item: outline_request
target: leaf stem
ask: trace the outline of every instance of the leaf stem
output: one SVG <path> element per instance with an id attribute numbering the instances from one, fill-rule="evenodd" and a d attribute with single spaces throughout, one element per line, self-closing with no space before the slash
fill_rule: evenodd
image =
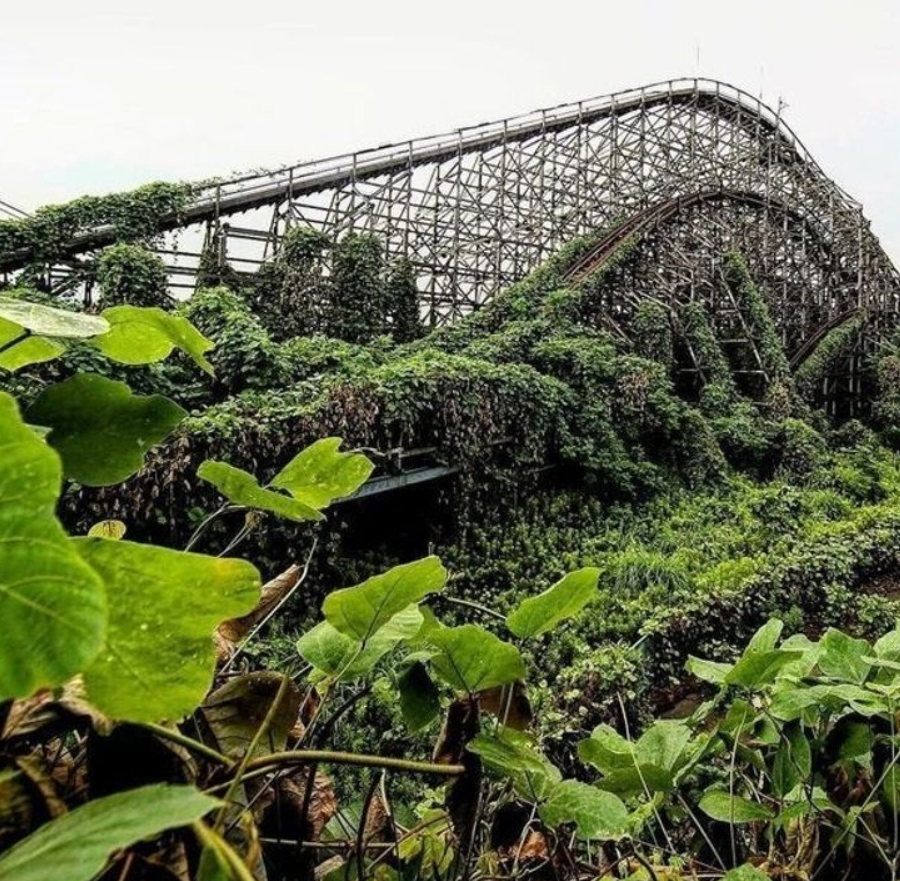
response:
<path id="1" fill-rule="evenodd" d="M 243 506 L 233 506 L 226 502 L 217 509 L 205 517 L 191 536 L 188 541 L 185 547 L 185 551 L 190 551 L 214 521 L 223 514 L 233 511 L 244 510 Z"/>
<path id="2" fill-rule="evenodd" d="M 364 767 L 370 767 L 424 774 L 451 777 L 460 776 L 465 773 L 465 766 L 458 764 L 442 764 L 409 760 L 391 757 L 325 750 L 292 750 L 273 753 L 250 760 L 247 764 L 242 775 L 238 775 L 235 779 L 246 780 L 261 776 L 285 765 L 301 765 L 326 762 Z M 212 792 L 227 784 L 223 784 L 206 791 Z"/>
<path id="3" fill-rule="evenodd" d="M 241 784 L 243 776 L 251 762 L 251 757 L 265 734 L 269 729 L 286 693 L 290 680 L 287 676 L 283 676 L 275 697 L 268 709 L 266 715 L 256 731 L 226 792 L 223 805 L 219 811 L 212 831 L 217 834 L 221 833 L 224 826 L 228 810 Z"/>
<path id="4" fill-rule="evenodd" d="M 506 621 L 506 616 L 497 611 L 472 600 L 442 594 L 434 598 L 472 609 L 493 617 L 502 621 Z"/>
<path id="5" fill-rule="evenodd" d="M 201 821 L 197 821 L 191 825 L 198 837 L 204 846 L 214 851 L 221 856 L 231 870 L 236 881 L 255 881 L 254 876 L 241 857 L 234 850 L 228 842 L 217 834 L 214 830 L 210 829 Z"/>
<path id="6" fill-rule="evenodd" d="M 144 722 L 139 725 L 162 738 L 178 744 L 193 752 L 197 753 L 218 762 L 229 768 L 235 764 L 233 760 L 209 746 L 186 735 L 176 729 L 171 729 L 155 723 Z"/>

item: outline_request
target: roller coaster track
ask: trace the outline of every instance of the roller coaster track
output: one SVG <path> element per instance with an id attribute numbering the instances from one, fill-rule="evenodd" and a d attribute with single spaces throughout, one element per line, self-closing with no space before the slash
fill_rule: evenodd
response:
<path id="1" fill-rule="evenodd" d="M 417 269 L 424 317 L 436 325 L 477 309 L 572 238 L 614 226 L 613 231 L 569 272 L 570 282 L 597 268 L 629 237 L 640 241 L 621 283 L 622 301 L 609 306 L 627 324 L 627 304 L 644 296 L 707 301 L 715 310 L 721 297 L 717 275 L 725 251 L 740 250 L 765 293 L 789 351 L 795 351 L 838 316 L 855 309 L 894 314 L 900 311 L 900 277 L 871 231 L 860 204 L 828 178 L 778 112 L 736 87 L 706 79 L 669 81 L 440 134 L 195 185 L 189 205 L 160 219 L 158 249 L 170 265 L 173 286 L 191 290 L 202 247 L 213 248 L 219 260 L 249 274 L 276 251 L 285 229 L 294 224 L 310 224 L 336 239 L 353 230 L 380 235 L 391 258 L 408 257 Z M 80 230 L 65 247 L 73 261 L 115 240 L 115 229 L 102 227 Z M 0 272 L 13 272 L 28 265 L 33 255 L 24 250 L 0 255 Z"/>

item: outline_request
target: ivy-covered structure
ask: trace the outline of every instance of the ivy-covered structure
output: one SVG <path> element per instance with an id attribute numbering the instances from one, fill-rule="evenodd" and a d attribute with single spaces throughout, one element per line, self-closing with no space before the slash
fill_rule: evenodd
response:
<path id="1" fill-rule="evenodd" d="M 617 275 L 606 300 L 594 299 L 595 321 L 629 344 L 636 343 L 631 321 L 644 301 L 659 303 L 673 317 L 684 304 L 699 302 L 706 310 L 711 330 L 733 358 L 737 383 L 755 397 L 802 362 L 825 335 L 853 320 L 857 344 L 822 382 L 804 377 L 804 391 L 845 416 L 864 412 L 867 392 L 860 358 L 895 324 L 900 302 L 900 277 L 869 228 L 861 206 L 828 178 L 781 116 L 742 90 L 711 80 L 669 81 L 464 129 L 264 172 L 185 185 L 153 184 L 136 191 L 43 208 L 30 217 L 0 221 L 0 272 L 10 279 L 25 268 L 52 288 L 88 276 L 84 262 L 113 242 L 149 241 L 170 265 L 170 284 L 185 291 L 218 283 L 254 287 L 277 305 L 276 337 L 319 331 L 360 343 L 386 331 L 410 340 L 413 298 L 426 325 L 445 325 L 483 307 L 571 239 L 605 230 L 566 279 L 576 284 L 600 268 Z M 387 288 L 405 296 L 403 308 L 387 302 Z M 326 254 L 330 278 L 323 286 L 317 269 Z M 690 358 L 686 367 L 701 375 L 703 366 Z"/>

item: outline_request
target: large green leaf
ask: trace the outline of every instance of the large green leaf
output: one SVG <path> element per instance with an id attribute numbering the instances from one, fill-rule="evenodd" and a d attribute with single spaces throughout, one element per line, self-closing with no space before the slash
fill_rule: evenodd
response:
<path id="1" fill-rule="evenodd" d="M 560 771 L 538 751 L 532 738 L 522 732 L 503 727 L 492 735 L 480 734 L 467 744 L 467 749 L 480 757 L 486 768 L 498 775 L 512 779 L 518 793 L 524 798 L 534 801 L 540 801 L 547 797 L 561 778 Z"/>
<path id="2" fill-rule="evenodd" d="M 414 603 L 395 615 L 364 643 L 347 636 L 337 630 L 327 621 L 321 622 L 302 636 L 297 643 L 297 648 L 301 655 L 318 670 L 340 681 L 349 681 L 365 675 L 372 670 L 378 661 L 402 642 L 416 636 L 424 620 L 422 614 Z"/>
<path id="3" fill-rule="evenodd" d="M 395 567 L 384 573 L 371 577 L 361 584 L 333 592 L 326 597 L 322 607 L 325 618 L 338 631 L 362 643 L 398 613 L 413 603 L 418 603 L 428 595 L 440 590 L 445 584 L 447 573 L 437 557 L 432 556 Z"/>
<path id="4" fill-rule="evenodd" d="M 80 555 L 104 580 L 110 600 L 109 626 L 105 645 L 84 674 L 88 699 L 111 718 L 138 721 L 178 720 L 195 709 L 210 687 L 216 662 L 212 637 L 216 626 L 224 620 L 245 615 L 257 605 L 261 583 L 256 568 L 242 560 L 211 557 L 129 542 L 90 538 L 72 540 Z"/>
<path id="5" fill-rule="evenodd" d="M 678 767 L 691 737 L 691 730 L 687 724 L 680 720 L 656 720 L 644 732 L 635 744 L 635 757 L 640 761 L 655 763 L 671 771 Z"/>
<path id="6" fill-rule="evenodd" d="M 514 634 L 521 638 L 536 637 L 553 629 L 562 621 L 577 614 L 595 597 L 600 570 L 593 567 L 586 567 L 568 574 L 550 588 L 537 596 L 527 598 L 507 617 L 507 625 Z"/>
<path id="7" fill-rule="evenodd" d="M 738 685 L 750 688 L 756 688 L 774 681 L 780 670 L 789 664 L 803 657 L 803 651 L 777 649 L 768 651 L 748 651 L 743 655 L 725 677 L 724 682 L 730 685 Z"/>
<path id="8" fill-rule="evenodd" d="M 37 336 L 65 338 L 87 338 L 102 334 L 109 330 L 109 323 L 103 318 L 81 312 L 68 311 L 30 302 L 8 294 L 0 294 L 0 317 Z"/>
<path id="9" fill-rule="evenodd" d="M 604 776 L 598 785 L 605 790 L 625 796 L 639 795 L 648 792 L 669 792 L 674 784 L 674 772 L 684 764 L 682 758 L 691 736 L 690 730 L 683 722 L 671 720 L 656 721 L 634 745 L 607 725 L 599 725 L 589 738 L 578 743 L 579 758 L 604 772 Z"/>
<path id="10" fill-rule="evenodd" d="M 428 633 L 428 640 L 440 650 L 432 659 L 433 668 L 437 675 L 453 688 L 471 693 L 477 692 L 523 679 L 526 674 L 524 663 L 518 649 L 477 625 L 469 624 L 458 627 L 438 629 Z"/>
<path id="11" fill-rule="evenodd" d="M 59 685 L 82 669 L 96 655 L 103 642 L 106 623 L 106 597 L 102 582 L 75 552 L 54 513 L 63 480 L 59 456 L 22 421 L 14 398 L 0 391 L 0 629 L 0 701 L 13 697 L 25 697 L 39 688 Z"/>
<path id="12" fill-rule="evenodd" d="M 670 771 L 652 763 L 633 764 L 630 768 L 622 768 L 607 775 L 597 782 L 597 786 L 605 791 L 614 793 L 624 798 L 630 798 L 660 792 L 666 793 L 672 791 L 675 785 L 673 776 Z"/>
<path id="13" fill-rule="evenodd" d="M 880 658 L 900 658 L 900 629 L 895 629 L 890 631 L 876 641 L 873 648 L 876 656 Z"/>
<path id="14" fill-rule="evenodd" d="M 93 344 L 111 359 L 127 364 L 145 364 L 160 361 L 168 357 L 175 348 L 181 349 L 205 372 L 212 374 L 214 370 L 204 354 L 215 346 L 195 328 L 188 319 L 165 311 L 157 307 L 139 307 L 127 305 L 121 305 L 105 309 L 101 316 L 109 322 L 109 331 L 93 340 Z"/>
<path id="15" fill-rule="evenodd" d="M 697 658 L 693 656 L 689 656 L 686 666 L 688 671 L 698 678 L 704 681 L 720 685 L 724 683 L 727 676 L 732 670 L 734 665 Z"/>
<path id="16" fill-rule="evenodd" d="M 168 829 L 190 824 L 217 807 L 219 802 L 191 787 L 155 784 L 93 800 L 49 822 L 0 856 L 0 877 L 5 881 L 88 881 L 99 874 L 111 855 L 144 839 L 151 838 Z"/>
<path id="17" fill-rule="evenodd" d="M 873 665 L 864 659 L 872 653 L 872 649 L 864 639 L 854 638 L 836 629 L 828 629 L 820 641 L 824 650 L 819 659 L 819 668 L 825 675 L 860 685 L 867 679 Z"/>
<path id="18" fill-rule="evenodd" d="M 575 824 L 576 836 L 582 840 L 617 839 L 625 835 L 628 828 L 628 811 L 619 797 L 577 780 L 565 780 L 553 787 L 548 800 L 538 809 L 542 820 L 553 828 L 567 822 Z"/>
<path id="19" fill-rule="evenodd" d="M 786 724 L 782 729 L 783 736 L 773 761 L 771 773 L 774 789 L 778 795 L 784 796 L 810 776 L 812 763 L 810 746 L 801 726 L 797 724 Z M 870 726 L 862 723 L 861 727 L 868 731 Z"/>
<path id="20" fill-rule="evenodd" d="M 691 730 L 684 722 L 677 720 L 657 720 L 643 733 L 635 745 L 634 751 L 636 760 L 640 763 L 651 763 L 673 772 L 678 766 L 691 737 Z"/>
<path id="21" fill-rule="evenodd" d="M 780 637 L 784 627 L 783 621 L 774 617 L 768 621 L 758 629 L 748 642 L 745 653 L 754 652 L 762 652 L 774 650 Z"/>
<path id="22" fill-rule="evenodd" d="M 185 411 L 172 401 L 159 395 L 145 396 L 134 395 L 126 384 L 91 374 L 80 374 L 46 389 L 28 410 L 27 417 L 31 423 L 51 428 L 48 442 L 60 453 L 67 476 L 85 485 L 104 486 L 121 482 L 140 470 L 147 450 L 164 439 L 186 415 Z"/>
<path id="23" fill-rule="evenodd" d="M 274 477 L 271 486 L 286 490 L 294 497 L 317 509 L 327 507 L 336 499 L 347 497 L 356 491 L 369 478 L 374 466 L 363 454 L 338 451 L 343 439 L 336 437 L 329 437 L 317 441 L 299 453 Z"/>
<path id="24" fill-rule="evenodd" d="M 731 824 L 740 824 L 771 819 L 773 815 L 765 806 L 736 795 L 732 795 L 724 791 L 712 790 L 706 792 L 699 802 L 700 809 L 713 819 Z"/>
<path id="25" fill-rule="evenodd" d="M 397 684 L 401 713 L 406 724 L 413 731 L 423 730 L 440 712 L 440 694 L 423 661 L 418 659 L 413 659 L 408 662 L 397 678 Z"/>
<path id="26" fill-rule="evenodd" d="M 586 763 L 590 764 L 605 774 L 609 774 L 617 770 L 631 768 L 634 764 L 634 754 L 633 745 L 608 724 L 601 724 L 595 728 L 590 737 L 578 743 L 577 751 L 580 759 Z"/>
<path id="27" fill-rule="evenodd" d="M 226 463 L 212 460 L 207 460 L 200 465 L 197 473 L 200 478 L 212 484 L 228 499 L 235 504 L 274 513 L 294 521 L 319 520 L 323 519 L 323 514 L 301 501 L 279 492 L 262 487 L 254 476 L 243 470 Z"/>
<path id="28" fill-rule="evenodd" d="M 28 365 L 47 361 L 56 357 L 65 351 L 65 347 L 58 341 L 30 335 L 22 340 L 23 327 L 0 317 L 0 368 L 10 371 L 14 371 Z"/>

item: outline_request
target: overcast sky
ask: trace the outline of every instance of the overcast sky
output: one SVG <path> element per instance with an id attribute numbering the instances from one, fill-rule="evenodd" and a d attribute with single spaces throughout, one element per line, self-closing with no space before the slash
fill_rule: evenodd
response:
<path id="1" fill-rule="evenodd" d="M 730 81 L 776 105 L 783 98 L 786 117 L 829 175 L 864 204 L 874 230 L 900 263 L 900 4 L 895 0 L 610 0 L 544 2 L 359 0 L 152 0 L 140 4 L 126 0 L 7 0 L 0 16 L 0 198 L 29 210 L 44 203 L 134 186 L 150 180 L 198 178 L 325 155 L 449 129 L 663 79 L 698 75 Z"/>

